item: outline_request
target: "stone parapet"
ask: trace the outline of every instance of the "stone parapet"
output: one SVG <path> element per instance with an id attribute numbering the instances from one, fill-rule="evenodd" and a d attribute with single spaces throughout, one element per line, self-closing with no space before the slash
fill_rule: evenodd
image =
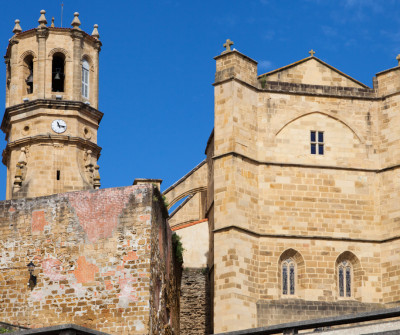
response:
<path id="1" fill-rule="evenodd" d="M 322 318 L 367 312 L 376 311 L 384 309 L 384 306 L 380 304 L 362 303 L 355 301 L 323 302 L 325 301 L 310 301 L 299 299 L 279 299 L 281 300 L 267 301 L 263 301 L 261 300 L 257 302 L 257 307 L 258 327 L 275 325 L 284 322 L 296 322 L 304 320 L 308 320 Z"/>

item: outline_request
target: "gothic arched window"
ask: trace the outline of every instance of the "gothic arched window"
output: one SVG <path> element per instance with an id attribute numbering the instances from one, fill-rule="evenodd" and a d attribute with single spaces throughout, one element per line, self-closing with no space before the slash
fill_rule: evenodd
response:
<path id="1" fill-rule="evenodd" d="M 346 260 L 339 263 L 338 268 L 338 285 L 339 297 L 351 297 L 352 295 L 352 268 L 351 263 Z"/>
<path id="2" fill-rule="evenodd" d="M 89 65 L 88 61 L 84 59 L 82 62 L 82 96 L 87 99 L 89 98 Z"/>
<path id="3" fill-rule="evenodd" d="M 285 260 L 282 263 L 282 294 L 285 295 L 295 295 L 296 269 L 295 262 L 290 258 Z"/>

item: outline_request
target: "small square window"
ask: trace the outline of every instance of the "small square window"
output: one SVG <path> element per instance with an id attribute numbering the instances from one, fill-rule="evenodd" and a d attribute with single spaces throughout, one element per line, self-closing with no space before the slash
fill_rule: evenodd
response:
<path id="1" fill-rule="evenodd" d="M 324 132 L 320 131 L 310 131 L 310 153 L 314 155 L 318 153 L 318 155 L 324 155 Z M 318 147 L 318 152 L 317 150 Z"/>

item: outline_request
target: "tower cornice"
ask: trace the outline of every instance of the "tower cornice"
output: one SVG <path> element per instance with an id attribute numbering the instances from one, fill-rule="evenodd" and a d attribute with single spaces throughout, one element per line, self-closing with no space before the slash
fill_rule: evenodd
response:
<path id="1" fill-rule="evenodd" d="M 101 150 L 102 148 L 89 140 L 86 140 L 80 137 L 64 135 L 42 134 L 44 135 L 38 135 L 25 137 L 8 143 L 2 154 L 2 161 L 6 166 L 6 159 L 8 155 L 11 150 L 16 148 L 25 146 L 29 146 L 33 144 L 44 143 L 48 143 L 52 144 L 57 143 L 61 143 L 71 145 L 75 145 L 85 149 L 91 150 L 99 160 Z"/>
<path id="2" fill-rule="evenodd" d="M 1 125 L 1 131 L 6 132 L 9 126 L 10 122 L 12 116 L 16 115 L 41 108 L 51 109 L 70 110 L 76 110 L 85 115 L 93 119 L 99 124 L 104 114 L 98 110 L 83 102 L 79 101 L 62 100 L 44 99 L 37 99 L 35 100 L 8 107 L 5 111 Z"/>

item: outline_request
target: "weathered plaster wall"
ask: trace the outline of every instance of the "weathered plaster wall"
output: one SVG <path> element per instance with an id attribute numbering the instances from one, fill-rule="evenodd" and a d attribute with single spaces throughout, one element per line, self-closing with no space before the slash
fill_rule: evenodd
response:
<path id="1" fill-rule="evenodd" d="M 121 188 L 77 192 L 37 198 L 0 202 L 0 307 L 0 320 L 31 327 L 39 327 L 67 323 L 72 323 L 114 334 L 162 334 L 171 329 L 168 322 L 176 328 L 179 312 L 175 285 L 172 246 L 170 242 L 171 232 L 166 223 L 166 214 L 158 191 L 151 184 Z M 26 266 L 32 260 L 36 266 L 37 286 L 31 291 L 27 284 L 30 277 Z M 152 298 L 156 291 L 160 298 L 156 304 Z"/>

